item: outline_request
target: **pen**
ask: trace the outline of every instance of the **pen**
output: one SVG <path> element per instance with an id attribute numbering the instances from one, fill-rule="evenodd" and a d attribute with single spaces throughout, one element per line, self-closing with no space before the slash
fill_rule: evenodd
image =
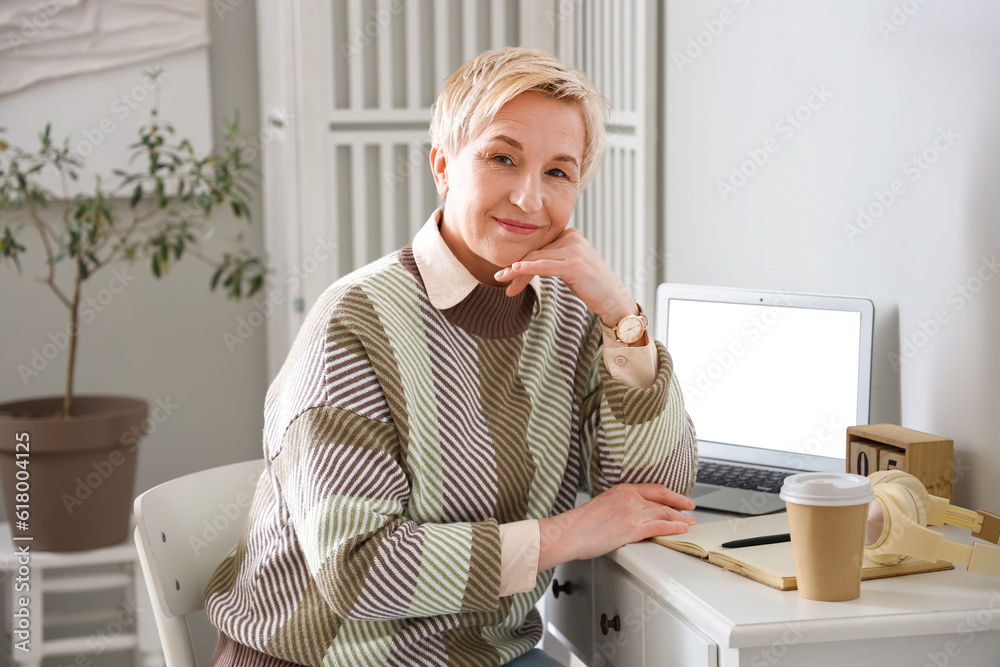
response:
<path id="1" fill-rule="evenodd" d="M 790 541 L 790 533 L 770 535 L 735 540 L 723 543 L 719 546 L 722 548 L 735 548 L 770 544 L 786 542 Z"/>

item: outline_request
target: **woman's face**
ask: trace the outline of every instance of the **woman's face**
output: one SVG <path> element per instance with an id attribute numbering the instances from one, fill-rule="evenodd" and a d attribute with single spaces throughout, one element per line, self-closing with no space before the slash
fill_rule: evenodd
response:
<path id="1" fill-rule="evenodd" d="M 445 155 L 440 148 L 431 149 L 431 163 L 439 193 L 447 198 L 440 232 L 450 249 L 470 272 L 483 283 L 497 285 L 493 277 L 496 272 L 551 242 L 565 230 L 579 192 L 584 140 L 584 124 L 578 107 L 573 103 L 549 98 L 538 92 L 525 92 L 505 104 L 481 134 L 471 140 L 454 155 Z"/>

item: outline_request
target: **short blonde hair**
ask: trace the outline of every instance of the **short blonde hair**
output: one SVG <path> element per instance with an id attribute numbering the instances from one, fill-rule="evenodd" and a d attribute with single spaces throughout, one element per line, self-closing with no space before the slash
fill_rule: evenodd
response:
<path id="1" fill-rule="evenodd" d="M 543 93 L 549 97 L 574 103 L 580 110 L 584 126 L 584 150 L 580 169 L 581 187 L 587 184 L 596 170 L 604 150 L 605 125 L 609 112 L 609 103 L 589 82 L 581 72 L 559 61 L 546 50 L 508 47 L 485 52 L 465 63 L 447 79 L 434 104 L 430 130 L 432 145 L 441 148 L 449 155 L 454 155 L 472 139 L 480 134 L 494 118 L 503 105 L 522 93 L 532 91 Z"/>

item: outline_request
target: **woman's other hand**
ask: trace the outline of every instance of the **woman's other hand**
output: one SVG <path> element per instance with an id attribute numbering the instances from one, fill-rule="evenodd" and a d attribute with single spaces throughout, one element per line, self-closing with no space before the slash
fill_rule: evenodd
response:
<path id="1" fill-rule="evenodd" d="M 586 238 L 576 229 L 568 228 L 549 244 L 529 253 L 508 267 L 497 272 L 493 278 L 501 282 L 511 281 L 506 290 L 507 296 L 513 296 L 521 292 L 535 275 L 557 276 L 561 278 L 586 305 L 588 309 L 598 315 L 606 326 L 613 328 L 624 316 L 638 314 L 636 303 L 628 289 L 616 274 L 611 270 Z"/>
<path id="2" fill-rule="evenodd" d="M 538 572 L 543 571 L 572 560 L 598 557 L 626 544 L 637 542 L 652 537 L 682 533 L 697 522 L 695 518 L 681 511 L 694 509 L 695 503 L 689 498 L 658 484 L 645 483 L 616 485 L 582 505 L 562 514 L 539 520 L 540 546 Z"/>

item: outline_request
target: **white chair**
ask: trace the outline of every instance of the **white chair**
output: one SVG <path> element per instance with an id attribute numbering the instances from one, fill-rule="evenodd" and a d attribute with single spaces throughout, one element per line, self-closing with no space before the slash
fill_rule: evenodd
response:
<path id="1" fill-rule="evenodd" d="M 238 541 L 246 524 L 250 505 L 258 480 L 264 468 L 263 458 L 214 468 L 187 475 L 161 484 L 139 495 L 134 502 L 136 524 L 135 541 L 167 667 L 198 667 L 186 615 L 204 608 L 204 592 L 212 573 Z"/>

